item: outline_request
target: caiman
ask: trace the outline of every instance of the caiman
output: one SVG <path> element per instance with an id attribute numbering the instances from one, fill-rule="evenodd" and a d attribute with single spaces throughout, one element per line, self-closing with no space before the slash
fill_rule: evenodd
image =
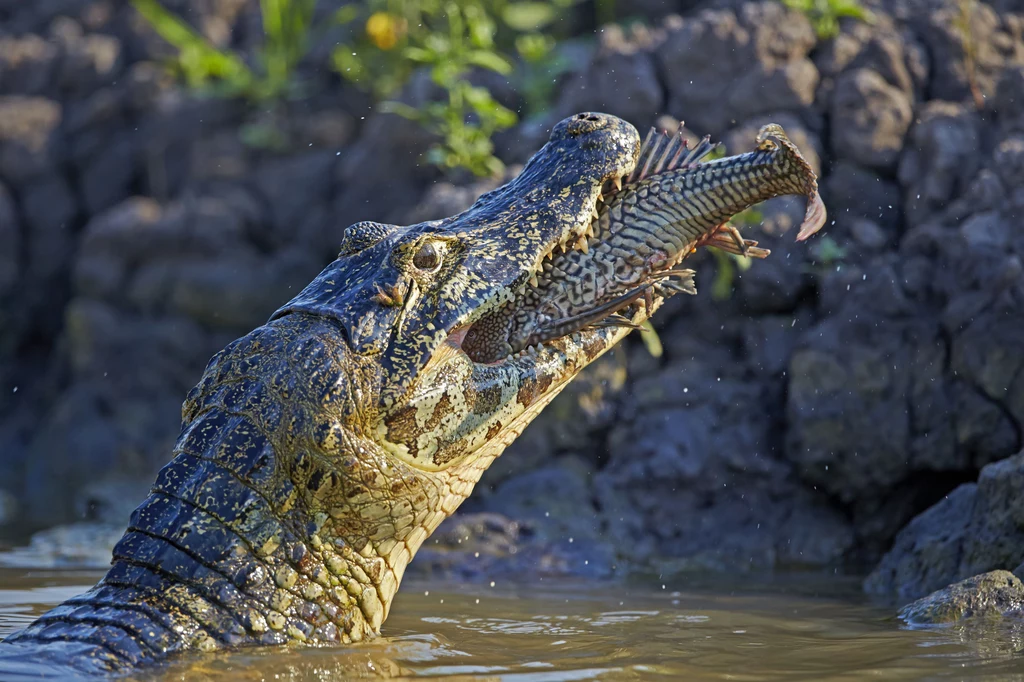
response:
<path id="1" fill-rule="evenodd" d="M 702 162 L 711 145 L 705 140 L 690 150 L 679 135 L 652 134 L 642 146 L 635 127 L 613 116 L 585 112 L 557 123 L 545 145 L 507 185 L 481 196 L 468 210 L 454 217 L 404 227 L 363 221 L 346 229 L 338 258 L 262 326 L 217 353 L 182 406 L 182 429 L 172 455 L 113 552 L 111 569 L 93 589 L 58 606 L 0 644 L 0 664 L 61 665 L 84 673 L 109 674 L 164 660 L 171 654 L 257 645 L 352 643 L 378 635 L 409 562 L 426 538 L 465 500 L 484 471 L 574 376 L 651 315 L 671 294 L 693 291 L 692 271 L 678 268 L 680 261 L 703 243 L 759 257 L 767 254 L 727 224 L 730 216 L 774 196 L 797 193 L 810 199 L 800 239 L 819 229 L 825 218 L 814 174 L 779 126 L 762 128 L 756 151 Z"/>

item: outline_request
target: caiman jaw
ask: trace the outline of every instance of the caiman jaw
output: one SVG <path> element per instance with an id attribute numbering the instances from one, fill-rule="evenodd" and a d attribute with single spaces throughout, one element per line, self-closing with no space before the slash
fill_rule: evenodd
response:
<path id="1" fill-rule="evenodd" d="M 540 278 L 549 276 L 555 263 L 564 255 L 575 251 L 584 254 L 588 253 L 590 240 L 595 237 L 595 226 L 605 206 L 605 193 L 613 188 L 620 188 L 633 169 L 629 168 L 624 172 L 604 179 L 599 188 L 595 189 L 592 198 L 586 203 L 590 208 L 580 221 L 565 231 L 563 235 L 538 256 L 536 263 L 514 294 L 514 299 L 507 305 L 511 306 L 540 286 Z M 448 338 L 448 344 L 460 349 L 476 362 L 487 365 L 494 365 L 536 354 L 541 350 L 541 344 L 530 344 L 514 349 L 506 343 L 505 352 L 489 355 L 480 348 L 488 339 L 491 318 L 485 314 L 470 322 L 453 329 Z M 486 347 L 494 347 L 491 341 Z"/>

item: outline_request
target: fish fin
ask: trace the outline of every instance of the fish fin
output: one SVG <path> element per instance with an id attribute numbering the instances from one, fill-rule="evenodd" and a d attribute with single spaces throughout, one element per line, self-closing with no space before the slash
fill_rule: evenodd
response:
<path id="1" fill-rule="evenodd" d="M 728 223 L 724 223 L 716 228 L 701 242 L 700 246 L 711 246 L 731 254 L 763 259 L 770 255 L 770 250 L 758 247 L 756 241 L 744 239 L 737 229 Z"/>
<path id="2" fill-rule="evenodd" d="M 681 122 L 679 128 L 675 133 L 662 132 L 652 127 L 644 139 L 634 171 L 626 178 L 626 183 L 635 183 L 653 175 L 671 171 L 690 168 L 697 165 L 700 161 L 719 145 L 717 143 L 711 144 L 709 136 L 705 136 L 691 149 L 685 137 L 683 124 Z"/>

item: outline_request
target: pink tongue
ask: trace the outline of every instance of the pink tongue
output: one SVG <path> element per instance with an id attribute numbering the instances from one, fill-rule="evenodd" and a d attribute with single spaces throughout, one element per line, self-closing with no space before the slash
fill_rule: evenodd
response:
<path id="1" fill-rule="evenodd" d="M 817 191 L 814 191 L 813 196 L 809 197 L 804 219 L 800 227 L 796 240 L 801 242 L 819 231 L 824 224 L 827 216 L 826 209 Z"/>

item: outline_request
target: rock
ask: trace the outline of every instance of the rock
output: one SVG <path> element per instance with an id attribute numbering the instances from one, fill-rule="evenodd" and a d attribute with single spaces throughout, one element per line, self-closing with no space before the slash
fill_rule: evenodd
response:
<path id="1" fill-rule="evenodd" d="M 912 102 L 906 93 L 888 83 L 876 72 L 865 69 L 854 69 L 844 73 L 838 78 L 831 108 L 831 144 L 836 155 L 867 167 L 882 171 L 894 170 L 903 146 L 903 140 L 913 120 Z"/>
<path id="2" fill-rule="evenodd" d="M 928 80 L 930 63 L 927 52 L 910 31 L 900 31 L 884 13 L 874 10 L 875 20 L 871 23 L 856 21 L 841 26 L 841 32 L 836 38 L 825 43 L 815 56 L 815 62 L 821 72 L 823 81 L 821 88 L 826 96 L 832 97 L 837 87 L 836 79 L 845 72 L 858 69 L 867 69 L 878 74 L 891 86 L 897 89 L 912 101 L 922 99 Z"/>
<path id="3" fill-rule="evenodd" d="M 937 591 L 900 609 L 900 617 L 912 625 L 932 625 L 954 623 L 969 619 L 979 619 L 1007 617 L 1024 618 L 1024 583 L 1010 572 L 1002 570 L 978 575 Z"/>
<path id="4" fill-rule="evenodd" d="M 995 92 L 995 83 L 1003 67 L 1024 63 L 1024 48 L 1020 40 L 1020 16 L 1007 12 L 998 12 L 987 3 L 963 4 L 956 2 L 941 2 L 911 16 L 909 23 L 931 56 L 931 71 L 930 94 L 933 99 L 959 101 L 974 97 L 991 98 Z"/>
<path id="5" fill-rule="evenodd" d="M 50 85 L 58 63 L 59 51 L 54 44 L 37 35 L 30 34 L 16 37 L 12 36 L 0 36 L 0 94 L 34 95 L 42 94 Z"/>
<path id="6" fill-rule="evenodd" d="M 459 185 L 444 181 L 433 184 L 426 192 L 421 202 L 408 213 L 405 220 L 408 224 L 442 219 L 465 211 L 485 192 L 492 190 L 514 178 L 522 170 L 522 166 L 513 166 L 506 169 L 505 175 L 500 178 L 483 178 L 466 185 Z"/>
<path id="7" fill-rule="evenodd" d="M 72 188 L 57 174 L 44 177 L 23 188 L 21 197 L 23 214 L 29 227 L 28 238 L 29 259 L 27 264 L 33 279 L 44 280 L 67 271 L 73 248 L 73 236 L 77 227 L 78 205 Z"/>
<path id="8" fill-rule="evenodd" d="M 153 200 L 139 197 L 128 200 L 94 218 L 85 226 L 73 274 L 73 283 L 78 292 L 94 298 L 113 298 L 121 294 L 126 285 L 129 271 L 143 256 L 149 247 L 159 251 L 166 251 L 170 246 L 159 221 L 163 213 L 158 203 Z"/>
<path id="9" fill-rule="evenodd" d="M 656 52 L 668 93 L 667 111 L 686 121 L 696 131 L 717 135 L 736 123 L 760 114 L 798 109 L 811 104 L 818 79 L 817 70 L 807 56 L 816 41 L 810 23 L 802 14 L 785 9 L 781 4 L 769 2 L 747 2 L 735 10 L 706 10 L 691 18 L 670 18 L 665 21 L 666 39 Z"/>
<path id="10" fill-rule="evenodd" d="M 875 251 L 883 249 L 891 243 L 891 235 L 888 235 L 878 223 L 872 220 L 866 219 L 855 218 L 849 224 L 851 235 L 858 244 L 867 249 Z"/>
<path id="11" fill-rule="evenodd" d="M 363 128 L 359 141 L 349 149 L 336 169 L 335 180 L 334 222 L 338 229 L 336 241 L 340 241 L 341 229 L 361 220 L 375 220 L 381 222 L 399 222 L 414 205 L 429 181 L 437 179 L 437 170 L 421 160 L 435 140 L 419 126 L 412 125 L 392 114 L 378 114 L 371 117 Z"/>
<path id="12" fill-rule="evenodd" d="M 62 118 L 61 105 L 47 98 L 21 96 L 0 96 L 0 179 L 13 184 L 18 184 L 42 174 L 52 167 L 59 153 L 60 145 L 58 129 Z"/>
<path id="13" fill-rule="evenodd" d="M 121 42 L 113 36 L 100 34 L 81 35 L 81 28 L 76 25 L 70 26 L 56 22 L 51 29 L 56 40 L 63 44 L 63 57 L 57 75 L 57 85 L 63 90 L 73 95 L 83 95 L 91 93 L 115 80 L 122 69 L 123 64 Z"/>
<path id="14" fill-rule="evenodd" d="M 993 155 L 993 169 L 996 175 L 1002 182 L 1005 187 L 1015 189 L 1024 185 L 1024 135 L 1017 134 L 1007 137 L 998 144 Z"/>
<path id="15" fill-rule="evenodd" d="M 591 466 L 575 455 L 557 459 L 554 463 L 504 481 L 487 500 L 487 509 L 520 521 L 526 521 L 544 539 L 554 541 L 574 538 L 576 542 L 594 542 L 600 533 L 597 511 L 594 507 L 590 482 Z"/>
<path id="16" fill-rule="evenodd" d="M 759 373 L 776 376 L 782 375 L 789 365 L 791 356 L 799 335 L 804 330 L 796 326 L 796 319 L 791 315 L 762 315 L 751 319 L 743 326 L 744 332 L 743 349 L 750 365 Z"/>
<path id="17" fill-rule="evenodd" d="M 231 330 L 241 333 L 260 325 L 279 307 L 289 300 L 289 291 L 297 293 L 315 276 L 318 269 L 317 263 L 300 249 L 291 249 L 272 259 L 252 258 L 242 253 L 236 258 L 222 257 L 214 261 L 184 262 L 167 271 L 157 271 L 157 277 L 166 277 L 166 304 L 169 310 L 213 328 Z"/>
<path id="18" fill-rule="evenodd" d="M 663 89 L 658 77 L 653 59 L 649 51 L 653 39 L 645 30 L 637 27 L 629 37 L 619 26 L 609 25 L 602 29 L 597 50 L 587 67 L 570 79 L 561 92 L 556 109 L 562 117 L 581 111 L 600 111 L 619 116 L 631 122 L 642 130 L 653 121 L 655 116 L 663 107 Z"/>
<path id="19" fill-rule="evenodd" d="M 103 524 L 84 522 L 59 526 L 34 534 L 28 546 L 15 548 L 10 551 L 0 553 L 0 566 L 12 568 L 52 569 L 105 569 L 109 567 L 114 546 L 124 533 L 124 525 Z"/>
<path id="20" fill-rule="evenodd" d="M 774 256 L 757 263 L 747 271 L 737 274 L 735 298 L 742 303 L 749 312 L 755 314 L 773 314 L 791 312 L 796 308 L 801 297 L 808 289 L 810 282 L 804 271 L 807 258 L 806 250 L 794 242 L 792 233 L 781 236 L 769 235 L 766 239 L 763 232 L 754 232 L 753 237 L 764 247 L 769 248 Z M 803 213 L 803 200 L 797 199 L 795 208 L 798 213 Z M 784 231 L 788 232 L 799 225 L 799 221 L 789 223 Z"/>
<path id="21" fill-rule="evenodd" d="M 436 580 L 515 581 L 529 575 L 532 581 L 538 577 L 580 575 L 591 577 L 609 577 L 613 571 L 608 558 L 602 554 L 603 546 L 545 542 L 536 537 L 531 526 L 513 521 L 499 514 L 489 513 L 459 513 L 444 521 L 419 550 L 408 568 L 407 574 Z"/>
<path id="22" fill-rule="evenodd" d="M 86 229 L 75 270 L 75 281 L 80 291 L 151 313 L 182 315 L 214 328 L 244 332 L 262 323 L 293 292 L 305 285 L 322 266 L 317 254 L 301 243 L 264 254 L 265 243 L 249 241 L 268 231 L 244 193 L 221 192 L 221 196 L 174 204 L 162 210 L 148 200 L 131 200 L 92 221 Z"/>
<path id="23" fill-rule="evenodd" d="M 1004 221 L 999 213 L 995 211 L 985 211 L 971 216 L 960 225 L 960 232 L 967 246 L 973 249 L 983 248 L 1006 249 L 1010 242 L 1012 227 Z"/>
<path id="24" fill-rule="evenodd" d="M 727 368 L 716 361 L 710 349 L 704 349 L 691 360 L 680 360 L 635 383 L 631 397 L 611 429 L 607 446 L 610 456 L 607 465 L 594 475 L 595 495 L 614 547 L 629 549 L 619 561 L 635 564 L 670 558 L 675 562 L 673 570 L 705 569 L 724 570 L 770 570 L 777 566 L 803 563 L 820 565 L 839 560 L 853 545 L 853 537 L 845 521 L 822 506 L 814 493 L 794 484 L 790 468 L 776 456 L 771 437 L 775 416 L 770 410 L 747 410 L 740 407 L 773 400 L 764 386 L 732 376 Z M 675 349 L 673 357 L 690 357 Z"/>
<path id="25" fill-rule="evenodd" d="M 980 131 L 978 118 L 964 106 L 950 102 L 932 101 L 925 105 L 908 136 L 908 143 L 899 164 L 898 175 L 906 201 L 906 219 L 909 225 L 919 224 L 946 206 L 967 187 L 979 168 Z"/>
<path id="26" fill-rule="evenodd" d="M 0 526 L 8 525 L 12 523 L 16 517 L 18 512 L 18 502 L 15 496 L 11 493 L 4 490 L 0 490 Z"/>
<path id="27" fill-rule="evenodd" d="M 1012 311 L 1020 311 L 1017 306 L 1002 299 L 998 291 L 1004 287 L 998 282 L 972 281 L 963 273 L 957 273 L 970 284 L 982 287 L 990 286 L 996 289 L 994 294 L 987 295 L 999 297 L 998 304 L 990 306 L 957 327 L 948 329 L 952 339 L 950 366 L 959 378 L 978 388 L 981 394 L 1003 409 L 1018 427 L 1024 423 L 1024 360 L 1018 351 L 1024 341 L 1024 321 Z M 1019 271 L 1016 276 L 1018 283 L 1021 278 Z"/>
<path id="28" fill-rule="evenodd" d="M 866 218 L 876 222 L 889 239 L 895 239 L 902 225 L 903 203 L 899 187 L 875 173 L 848 161 L 840 161 L 834 164 L 831 171 L 823 182 L 821 192 L 829 213 L 829 221 L 835 221 L 834 229 L 830 222 L 827 228 L 830 234 L 834 230 L 840 233 L 851 228 L 854 221 Z"/>
<path id="29" fill-rule="evenodd" d="M 17 282 L 21 272 L 20 256 L 22 247 L 21 240 L 22 231 L 11 195 L 5 186 L 0 183 L 0 300 L 10 293 Z M 0 322 L 0 329 L 7 329 L 8 325 Z M 6 313 L 0 313 L 0 319 L 6 318 Z M 6 310 L 4 305 L 0 310 Z"/>
<path id="30" fill-rule="evenodd" d="M 976 484 L 962 485 L 940 502 L 917 517 L 900 532 L 894 545 L 865 582 L 865 589 L 875 594 L 896 596 L 903 601 L 917 598 L 948 584 L 985 571 L 1014 568 L 1024 561 L 1024 453 L 983 467 Z"/>
<path id="31" fill-rule="evenodd" d="M 84 205 L 90 216 L 109 208 L 128 197 L 138 171 L 137 151 L 133 139 L 127 135 L 119 135 L 111 139 L 107 139 L 103 147 L 82 168 L 79 182 Z"/>
<path id="32" fill-rule="evenodd" d="M 860 537 L 871 538 L 870 552 L 880 551 L 903 524 L 992 458 L 1005 457 L 1019 448 L 1012 410 L 999 407 L 997 400 L 978 400 L 969 390 L 987 360 L 1001 363 L 999 371 L 1013 371 L 1015 361 L 1006 356 L 1010 344 L 1021 343 L 1005 322 L 995 339 L 963 339 L 964 367 L 950 377 L 948 337 L 935 320 L 915 313 L 900 283 L 905 280 L 894 257 L 884 255 L 869 262 L 862 271 L 846 267 L 826 280 L 837 279 L 822 295 L 832 306 L 829 317 L 805 334 L 790 360 L 787 409 L 786 458 L 795 464 L 800 476 L 848 507 Z M 996 382 L 990 386 L 1004 396 L 1018 396 L 1016 383 L 1009 392 Z M 1001 313 L 978 321 L 996 330 Z M 981 343 L 977 353 L 967 350 L 972 342 Z M 930 483 L 916 485 L 922 478 Z"/>
<path id="33" fill-rule="evenodd" d="M 328 205 L 337 158 L 333 151 L 316 151 L 271 161 L 258 168 L 255 174 L 255 183 L 263 200 L 269 208 L 273 230 L 271 234 L 273 248 L 279 249 L 287 245 L 307 244 L 319 250 L 328 246 L 322 242 L 325 229 L 313 218 L 322 216 Z M 332 251 L 338 247 L 333 241 L 329 246 Z"/>
<path id="34" fill-rule="evenodd" d="M 993 110 L 1001 130 L 1005 133 L 1024 133 L 1024 66 L 1015 66 L 1004 69 L 998 81 L 993 106 Z"/>

